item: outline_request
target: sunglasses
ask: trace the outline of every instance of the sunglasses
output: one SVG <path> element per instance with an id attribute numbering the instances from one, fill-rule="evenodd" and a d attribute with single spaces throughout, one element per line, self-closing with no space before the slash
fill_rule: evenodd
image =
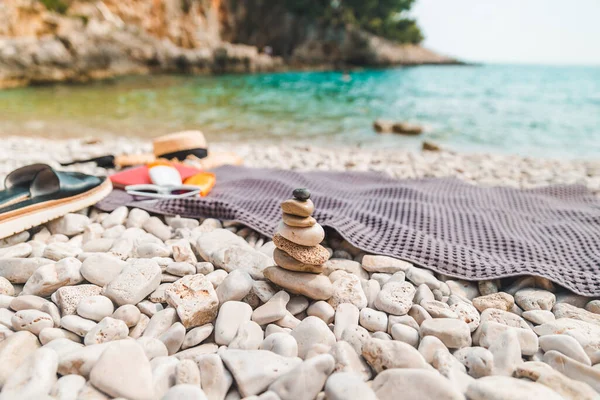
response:
<path id="1" fill-rule="evenodd" d="M 151 184 L 142 184 L 138 185 L 130 185 L 125 187 L 126 192 L 134 196 L 162 199 L 172 199 L 190 197 L 199 195 L 202 189 L 198 186 L 190 185 L 162 186 Z"/>

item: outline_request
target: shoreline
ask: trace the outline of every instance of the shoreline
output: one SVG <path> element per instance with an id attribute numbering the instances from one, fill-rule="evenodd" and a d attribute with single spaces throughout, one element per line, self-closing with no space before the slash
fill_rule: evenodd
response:
<path id="1" fill-rule="evenodd" d="M 233 151 L 242 157 L 246 166 L 253 167 L 304 170 L 368 171 L 381 172 L 398 179 L 411 179 L 452 176 L 470 183 L 486 186 L 507 186 L 519 188 L 528 188 L 560 184 L 581 184 L 587 187 L 596 195 L 600 195 L 600 161 L 590 161 L 547 159 L 488 153 L 459 153 L 447 151 L 434 152 L 428 151 L 419 152 L 407 150 L 368 149 L 355 146 L 315 146 L 301 143 L 277 144 L 262 141 L 254 143 L 213 142 L 208 145 L 211 151 Z M 3 144 L 0 150 L 0 177 L 20 166 L 35 162 L 45 162 L 59 167 L 57 163 L 109 154 L 137 154 L 151 151 L 151 141 L 135 138 L 69 139 L 50 139 L 12 136 L 1 139 Z M 108 171 L 91 164 L 81 164 L 67 168 L 92 174 L 105 175 Z"/>

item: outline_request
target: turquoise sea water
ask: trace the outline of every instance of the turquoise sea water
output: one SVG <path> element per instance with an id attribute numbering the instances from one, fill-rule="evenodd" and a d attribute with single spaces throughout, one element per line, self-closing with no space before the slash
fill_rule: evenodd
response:
<path id="1" fill-rule="evenodd" d="M 0 135 L 41 135 L 53 137 L 97 136 L 118 134 L 150 137 L 181 129 L 202 129 L 210 140 L 254 141 L 264 139 L 277 142 L 289 140 L 326 145 L 359 144 L 366 147 L 417 148 L 424 138 L 456 151 L 486 151 L 550 157 L 600 158 L 600 67 L 555 67 L 491 65 L 487 66 L 435 66 L 355 71 L 346 76 L 338 72 L 296 72 L 260 75 L 196 76 L 162 76 L 130 77 L 82 85 L 59 85 L 16 89 L 0 91 Z M 418 138 L 375 134 L 371 123 L 378 118 L 416 122 L 426 126 L 427 132 Z"/>

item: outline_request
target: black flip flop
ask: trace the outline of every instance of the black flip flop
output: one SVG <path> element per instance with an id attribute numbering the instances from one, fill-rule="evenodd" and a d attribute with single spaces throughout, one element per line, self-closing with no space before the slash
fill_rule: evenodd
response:
<path id="1" fill-rule="evenodd" d="M 30 194 L 30 187 L 34 179 L 39 172 L 46 169 L 52 169 L 49 165 L 38 163 L 18 168 L 7 175 L 4 182 L 5 189 L 0 192 L 0 208 L 5 207 L 28 198 Z"/>

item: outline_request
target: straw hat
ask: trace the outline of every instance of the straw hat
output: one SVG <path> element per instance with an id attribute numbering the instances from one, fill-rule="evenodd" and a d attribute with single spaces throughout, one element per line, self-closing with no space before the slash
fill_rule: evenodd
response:
<path id="1" fill-rule="evenodd" d="M 192 155 L 202 159 L 208 155 L 206 139 L 201 131 L 183 131 L 158 137 L 153 140 L 153 150 L 155 158 L 177 159 L 181 161 Z"/>

